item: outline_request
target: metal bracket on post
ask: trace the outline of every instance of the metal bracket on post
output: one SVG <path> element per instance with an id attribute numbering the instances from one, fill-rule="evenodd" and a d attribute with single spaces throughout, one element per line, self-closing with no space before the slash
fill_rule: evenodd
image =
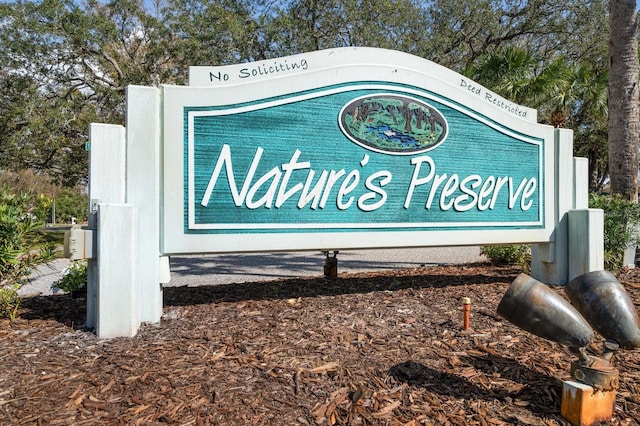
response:
<path id="1" fill-rule="evenodd" d="M 89 328 L 95 328 L 97 317 L 98 264 L 97 253 L 97 235 L 98 207 L 101 202 L 101 199 L 92 198 L 89 203 L 88 222 L 88 229 L 96 233 L 92 235 L 92 247 L 96 248 L 93 256 L 87 261 L 87 309 L 86 326 Z"/>

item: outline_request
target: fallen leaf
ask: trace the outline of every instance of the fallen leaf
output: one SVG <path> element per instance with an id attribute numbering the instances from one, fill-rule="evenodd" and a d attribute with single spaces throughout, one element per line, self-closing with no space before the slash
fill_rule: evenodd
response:
<path id="1" fill-rule="evenodd" d="M 337 362 L 331 362 L 314 368 L 310 370 L 312 373 L 319 374 L 324 373 L 330 371 L 334 371 L 338 369 L 339 365 Z"/>

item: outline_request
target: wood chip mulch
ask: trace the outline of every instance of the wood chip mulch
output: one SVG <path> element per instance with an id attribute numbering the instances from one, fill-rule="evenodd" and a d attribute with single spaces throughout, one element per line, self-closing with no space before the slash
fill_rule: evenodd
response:
<path id="1" fill-rule="evenodd" d="M 190 288 L 168 288 L 164 290 L 165 304 L 162 323 L 144 325 L 135 337 L 101 340 L 83 328 L 85 300 L 64 295 L 28 298 L 23 301 L 18 320 L 0 322 L 0 425 L 466 425 L 568 425 L 560 415 L 561 381 L 569 379 L 569 364 L 574 358 L 566 348 L 520 330 L 496 314 L 497 304 L 519 271 L 514 267 L 476 264 L 460 266 L 438 266 L 380 273 L 342 274 L 334 281 L 323 277 Z M 612 425 L 640 425 L 640 350 L 619 352 L 615 357 L 621 378 Z M 618 274 L 636 305 L 640 307 L 640 270 L 627 270 Z M 472 299 L 471 329 L 462 329 L 462 298 Z M 593 350 L 600 353 L 601 341 L 593 343 Z"/>

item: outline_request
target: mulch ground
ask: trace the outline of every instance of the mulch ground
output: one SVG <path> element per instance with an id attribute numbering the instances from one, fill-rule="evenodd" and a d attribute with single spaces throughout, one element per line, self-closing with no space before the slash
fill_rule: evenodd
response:
<path id="1" fill-rule="evenodd" d="M 519 271 L 515 268 L 478 265 L 429 267 L 384 273 L 340 275 L 338 279 L 295 279 L 205 287 L 166 289 L 162 323 L 145 325 L 134 338 L 102 340 L 83 328 L 86 300 L 63 295 L 24 299 L 18 320 L 0 322 L 0 425 L 12 425 L 414 425 L 567 425 L 560 415 L 561 381 L 569 379 L 569 366 L 574 357 L 566 348 L 524 332 L 496 315 L 496 306 Z M 615 357 L 621 378 L 612 425 L 640 425 L 640 350 L 619 352 Z M 636 305 L 640 306 L 640 270 L 629 270 L 618 275 Z M 471 329 L 462 330 L 462 297 L 472 298 Z M 591 349 L 600 353 L 600 340 Z"/>

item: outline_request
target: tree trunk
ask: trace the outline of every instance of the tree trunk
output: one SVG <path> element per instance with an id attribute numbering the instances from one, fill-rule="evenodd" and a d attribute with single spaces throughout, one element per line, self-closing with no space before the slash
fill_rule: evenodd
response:
<path id="1" fill-rule="evenodd" d="M 639 113 L 638 62 L 637 20 L 636 0 L 611 0 L 609 22 L 610 27 L 609 56 L 608 110 L 609 114 L 608 128 L 609 134 L 609 169 L 612 192 L 620 194 L 631 201 L 637 201 L 639 131 L 638 127 L 640 118 Z"/>

